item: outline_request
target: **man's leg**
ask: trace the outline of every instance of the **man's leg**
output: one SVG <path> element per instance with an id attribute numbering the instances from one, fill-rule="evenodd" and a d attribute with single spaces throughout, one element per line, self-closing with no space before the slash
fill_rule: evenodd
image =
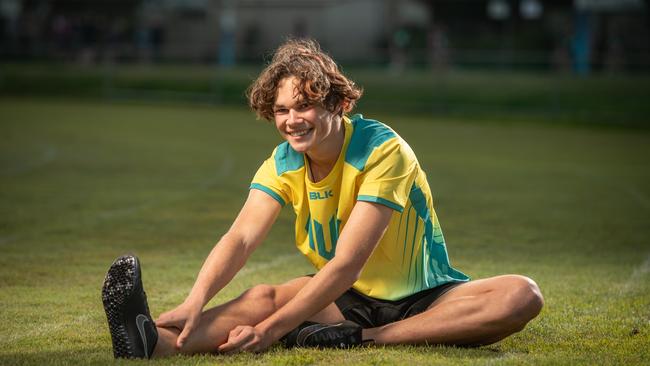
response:
<path id="1" fill-rule="evenodd" d="M 364 340 L 373 340 L 377 344 L 443 344 L 466 345 L 482 345 L 496 342 L 523 329 L 526 324 L 540 313 L 543 303 L 543 298 L 537 284 L 526 277 L 514 275 L 506 275 L 468 282 L 456 287 L 436 300 L 426 311 L 407 319 L 375 328 L 362 330 Z"/>
<path id="2" fill-rule="evenodd" d="M 215 352 L 218 346 L 225 342 L 230 331 L 237 325 L 255 325 L 263 320 L 285 304 L 309 281 L 310 277 L 301 277 L 280 285 L 258 285 L 246 291 L 235 299 L 221 305 L 212 308 L 203 312 L 200 324 L 192 333 L 181 350 L 175 348 L 176 340 L 180 332 L 174 328 L 158 328 L 158 342 L 153 352 L 154 357 L 160 357 L 173 355 L 179 353 L 189 354 Z M 335 323 L 344 320 L 343 316 L 334 303 L 332 304 L 309 320 L 321 323 Z"/>

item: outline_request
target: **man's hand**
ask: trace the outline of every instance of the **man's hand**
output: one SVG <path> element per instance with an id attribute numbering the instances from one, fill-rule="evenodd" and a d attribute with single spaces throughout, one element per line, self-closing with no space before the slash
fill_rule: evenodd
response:
<path id="1" fill-rule="evenodd" d="M 187 300 L 174 309 L 170 311 L 161 314 L 157 320 L 155 320 L 156 326 L 163 327 L 172 327 L 182 331 L 177 339 L 176 348 L 181 349 L 192 332 L 199 324 L 203 305 Z"/>
<path id="2" fill-rule="evenodd" d="M 244 351 L 249 352 L 260 352 L 265 350 L 273 344 L 276 340 L 270 335 L 252 326 L 242 326 L 240 325 L 231 330 L 227 341 L 218 347 L 219 352 L 228 353 L 235 353 Z"/>

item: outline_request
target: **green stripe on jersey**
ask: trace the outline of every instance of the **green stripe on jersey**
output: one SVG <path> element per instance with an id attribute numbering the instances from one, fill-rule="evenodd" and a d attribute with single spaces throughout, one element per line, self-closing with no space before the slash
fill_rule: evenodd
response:
<path id="1" fill-rule="evenodd" d="M 378 203 L 388 207 L 396 211 L 401 212 L 403 211 L 403 207 L 395 203 L 380 197 L 371 196 L 365 195 L 360 195 L 356 197 L 358 201 L 362 201 Z"/>
<path id="2" fill-rule="evenodd" d="M 277 201 L 282 205 L 280 206 L 285 206 L 286 202 L 282 199 L 282 197 L 275 192 L 269 188 L 260 184 L 256 183 L 252 183 L 249 189 L 255 189 L 260 190 L 268 194 Z"/>

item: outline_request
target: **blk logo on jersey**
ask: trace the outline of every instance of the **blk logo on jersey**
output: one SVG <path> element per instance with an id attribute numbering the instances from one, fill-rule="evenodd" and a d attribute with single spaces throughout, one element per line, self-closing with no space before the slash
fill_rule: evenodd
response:
<path id="1" fill-rule="evenodd" d="M 316 192 L 309 192 L 309 199 L 312 200 L 319 200 L 326 199 L 334 196 L 332 190 L 328 190 L 330 191 Z"/>

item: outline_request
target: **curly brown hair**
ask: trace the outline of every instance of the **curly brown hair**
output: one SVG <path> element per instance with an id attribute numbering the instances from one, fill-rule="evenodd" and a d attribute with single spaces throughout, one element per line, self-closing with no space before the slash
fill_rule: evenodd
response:
<path id="1" fill-rule="evenodd" d="M 357 100 L 362 96 L 363 90 L 352 81 L 342 74 L 334 60 L 324 52 L 316 41 L 307 39 L 289 39 L 276 50 L 270 63 L 250 86 L 246 92 L 250 106 L 256 113 L 258 117 L 271 121 L 274 117 L 273 107 L 277 96 L 278 83 L 285 78 L 293 76 L 298 80 L 297 91 L 307 103 L 321 106 L 333 113 L 342 107 L 341 113 L 350 112 L 354 107 Z"/>

